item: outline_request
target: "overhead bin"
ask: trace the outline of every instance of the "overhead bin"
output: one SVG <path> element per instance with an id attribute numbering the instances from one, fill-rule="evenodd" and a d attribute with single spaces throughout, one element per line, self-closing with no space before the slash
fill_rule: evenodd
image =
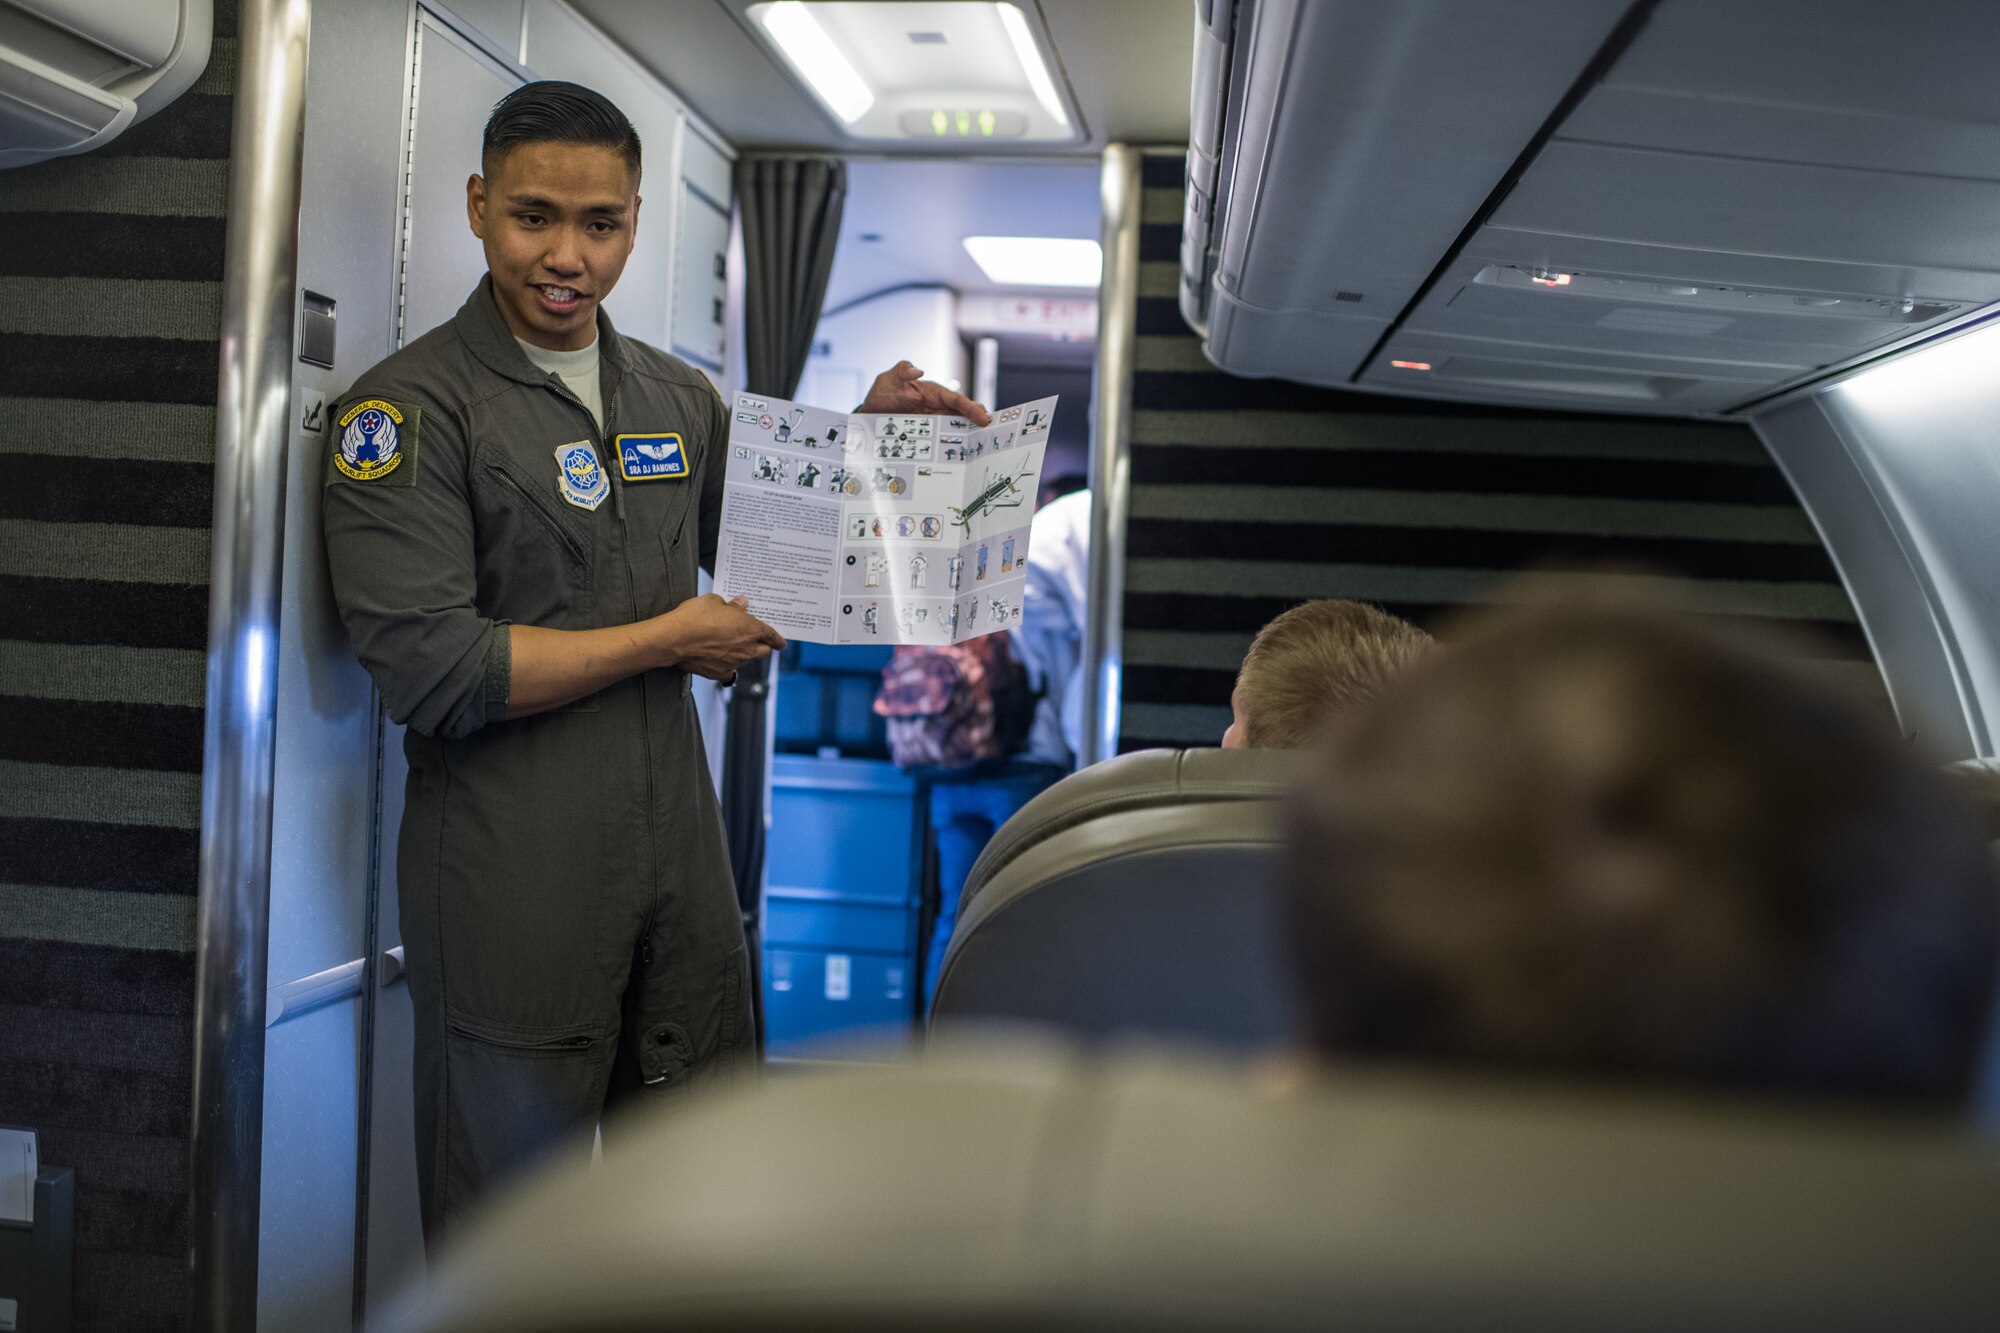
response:
<path id="1" fill-rule="evenodd" d="M 114 4 L 83 0 L 0 0 L 0 168 L 23 166 L 101 146 L 174 99 L 194 83 L 208 62 L 212 31 L 212 0 L 120 0 Z"/>
<path id="2" fill-rule="evenodd" d="M 1525 21 L 1515 8 L 1443 1 L 1409 6 L 1409 23 L 1340 21 L 1362 5 L 1310 6 L 1317 23 L 1297 21 L 1302 6 L 1238 0 L 1231 85 L 1220 128 L 1207 302 L 1185 302 L 1205 322 L 1209 357 L 1234 373 L 1481 401 L 1689 414 L 1723 413 L 1975 317 L 2000 298 L 2000 98 L 1978 54 L 2000 49 L 2000 8 L 1974 2 L 1898 8 L 1875 0 L 1573 4 Z M 1337 31 L 1376 42 L 1365 54 L 1389 96 L 1338 97 L 1323 84 L 1331 55 L 1316 44 Z M 1260 58 L 1264 26 L 1291 18 L 1300 45 L 1287 63 Z M 1414 126 L 1399 113 L 1407 89 L 1434 103 Z M 1489 169 L 1484 191 L 1443 188 L 1446 175 L 1470 187 L 1475 157 Z M 1363 315 L 1379 332 L 1356 355 Z M 1341 292 L 1366 295 L 1341 311 Z"/>
<path id="3" fill-rule="evenodd" d="M 1208 215 L 1205 239 L 1190 239 L 1183 261 L 1187 311 L 1206 335 L 1207 354 L 1225 370 L 1326 384 L 1346 383 L 1407 306 L 1625 13 L 1626 0 L 1525 0 L 1498 6 L 1487 0 L 1211 0 L 1210 23 L 1198 31 L 1188 214 L 1195 227 Z M 1225 87 L 1219 127 L 1212 129 L 1216 86 Z M 1202 198 L 1203 180 L 1213 175 L 1213 195 Z"/>

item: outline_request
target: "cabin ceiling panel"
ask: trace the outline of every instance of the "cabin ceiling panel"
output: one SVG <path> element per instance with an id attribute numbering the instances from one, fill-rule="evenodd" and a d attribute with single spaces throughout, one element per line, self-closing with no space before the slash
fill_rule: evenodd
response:
<path id="1" fill-rule="evenodd" d="M 1757 370 L 1678 359 L 1626 356 L 1575 348 L 1534 346 L 1515 339 L 1484 339 L 1428 333 L 1397 332 L 1358 380 L 1360 386 L 1404 394 L 1523 405 L 1587 407 L 1596 410 L 1654 413 L 1705 413 L 1721 411 L 1754 395 L 1774 378 L 1768 369 Z"/>
<path id="2" fill-rule="evenodd" d="M 1990 122 L 1949 121 L 1888 115 L 1849 109 L 1805 108 L 1650 89 L 1605 87 L 1589 96 L 1562 125 L 1561 140 L 1891 173 L 1954 176 L 1986 180 L 2000 178 L 2000 107 Z"/>
<path id="3" fill-rule="evenodd" d="M 1993 79 L 1993 56 L 2000 48 L 2000 6 L 1984 3 L 1889 3 L 1878 0 L 1667 0 L 1656 8 L 1603 84 L 1606 89 L 1626 89 L 1846 115 L 1869 115 L 1935 122 L 1990 123 L 2000 119 L 2000 88 Z"/>
<path id="4" fill-rule="evenodd" d="M 1914 294 L 1971 305 L 2000 300 L 2000 272 L 1967 272 L 1919 266 L 1847 263 L 1631 243 L 1604 239 L 1486 227 L 1461 251 L 1460 266 L 1475 271 L 1485 264 L 1508 264 L 1559 271 L 1575 270 L 1702 285 L 1722 285 L 1881 299 Z"/>
<path id="5" fill-rule="evenodd" d="M 737 5 L 720 0 L 572 0 L 575 7 L 633 54 L 734 145 L 745 150 L 791 148 L 852 153 L 937 155 L 935 140 L 912 140 L 907 150 L 892 142 L 857 143 L 839 132 L 811 98 L 736 18 Z M 1096 155 L 1107 142 L 1184 143 L 1188 132 L 1193 30 L 1192 7 L 1166 0 L 1054 0 L 1037 6 L 1089 137 L 1074 145 L 1033 144 L 983 150 L 980 155 Z"/>
<path id="6" fill-rule="evenodd" d="M 1494 215 L 1493 226 L 1682 248 L 1868 264 L 1909 265 L 1982 272 L 2000 272 L 2000 181 L 1908 176 L 1887 180 L 1878 174 L 1809 165 L 1739 160 L 1558 141 L 1548 146 Z"/>
<path id="7" fill-rule="evenodd" d="M 1659 304 L 1571 298 L 1553 293 L 1514 294 L 1467 282 L 1440 308 L 1430 303 L 1402 326 L 1408 331 L 1449 333 L 1559 347 L 1604 347 L 1631 353 L 1763 366 L 1774 374 L 1804 369 L 1854 353 L 1876 340 L 1874 330 L 1829 329 L 1825 332 L 1848 334 L 1844 342 L 1807 342 L 1775 332 L 1760 341 L 1754 334 L 1778 321 L 1664 307 Z"/>
<path id="8" fill-rule="evenodd" d="M 1794 264 L 1773 271 L 1757 257 L 1735 256 L 1733 264 L 1703 266 L 1690 260 L 1714 259 L 1714 254 L 1598 242 L 1583 246 L 1564 238 L 1487 230 L 1475 239 L 1400 327 L 1408 335 L 1458 336 L 1517 343 L 1524 361 L 1580 353 L 1674 358 L 1688 374 L 1779 383 L 1946 322 L 2000 296 L 2000 275 L 1935 275 L 1954 292 L 1954 300 L 1902 309 L 1894 274 L 1853 266 Z M 1564 285 L 1545 285 L 1560 273 Z"/>

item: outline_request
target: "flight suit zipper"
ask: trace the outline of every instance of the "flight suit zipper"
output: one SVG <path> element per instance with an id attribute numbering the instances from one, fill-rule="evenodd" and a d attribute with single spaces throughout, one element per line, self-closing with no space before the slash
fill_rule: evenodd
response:
<path id="1" fill-rule="evenodd" d="M 582 410 L 591 431 L 601 467 L 605 469 L 614 494 L 614 516 L 619 528 L 621 554 L 626 570 L 630 611 L 628 623 L 637 623 L 641 619 L 636 574 L 632 565 L 628 510 L 625 503 L 623 471 L 609 456 L 607 441 L 615 440 L 616 394 L 622 386 L 622 374 L 606 385 L 606 362 L 600 349 L 599 386 L 605 421 L 600 425 L 559 376 L 549 376 L 551 387 Z M 649 967 L 652 960 L 651 931 L 659 909 L 659 853 L 657 841 L 657 796 L 654 775 L 654 755 L 647 676 L 651 673 L 642 673 L 636 678 L 641 716 L 641 735 L 645 761 L 646 799 L 644 814 L 649 860 L 649 902 L 642 922 L 641 965 Z"/>
<path id="2" fill-rule="evenodd" d="M 650 865 L 650 904 L 642 925 L 642 964 L 650 966 L 652 954 L 650 937 L 659 906 L 660 863 L 657 826 L 657 796 L 654 772 L 654 739 L 650 716 L 650 691 L 648 683 L 651 672 L 638 676 L 642 733 L 646 763 L 646 802 L 645 819 Z M 612 484 L 618 489 L 620 501 L 616 514 L 621 536 L 621 552 L 625 563 L 632 624 L 641 619 L 636 574 L 631 559 L 630 514 L 623 502 L 622 466 Z M 614 429 L 616 392 L 623 384 L 621 375 L 605 395 L 605 422 L 602 433 L 607 440 L 616 438 Z"/>

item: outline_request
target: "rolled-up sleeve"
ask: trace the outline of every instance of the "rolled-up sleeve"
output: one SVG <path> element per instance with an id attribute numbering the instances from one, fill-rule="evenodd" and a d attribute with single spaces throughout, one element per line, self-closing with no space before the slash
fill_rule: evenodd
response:
<path id="1" fill-rule="evenodd" d="M 407 479 L 390 474 L 360 481 L 343 474 L 330 455 L 323 487 L 323 519 L 332 585 L 338 609 L 357 657 L 376 683 L 390 717 L 422 734 L 458 738 L 505 716 L 511 678 L 511 646 L 506 622 L 482 615 L 476 608 L 476 561 L 472 509 L 467 487 L 466 442 L 460 422 L 421 398 L 386 390 L 350 395 L 349 404 L 371 397 L 393 404 L 416 420 L 403 423 L 403 466 L 414 469 Z M 331 445 L 338 455 L 341 431 L 335 428 Z"/>

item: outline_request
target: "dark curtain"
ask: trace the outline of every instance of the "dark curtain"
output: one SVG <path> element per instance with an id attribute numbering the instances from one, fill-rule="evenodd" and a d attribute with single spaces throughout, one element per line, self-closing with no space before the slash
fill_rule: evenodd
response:
<path id="1" fill-rule="evenodd" d="M 735 180 L 746 262 L 745 325 L 746 391 L 771 397 L 791 398 L 803 373 L 830 277 L 846 190 L 846 164 L 833 160 L 765 157 L 738 160 Z M 722 803 L 732 869 L 753 965 L 760 955 L 759 897 L 765 853 L 764 801 L 769 740 L 771 660 L 740 671 L 728 705 Z M 762 1041 L 761 981 L 756 985 L 759 1045 Z"/>
<path id="2" fill-rule="evenodd" d="M 846 191 L 845 163 L 823 159 L 747 158 L 737 163 L 736 184 L 746 261 L 745 349 L 748 393 L 790 399 L 803 373 L 829 280 Z"/>

